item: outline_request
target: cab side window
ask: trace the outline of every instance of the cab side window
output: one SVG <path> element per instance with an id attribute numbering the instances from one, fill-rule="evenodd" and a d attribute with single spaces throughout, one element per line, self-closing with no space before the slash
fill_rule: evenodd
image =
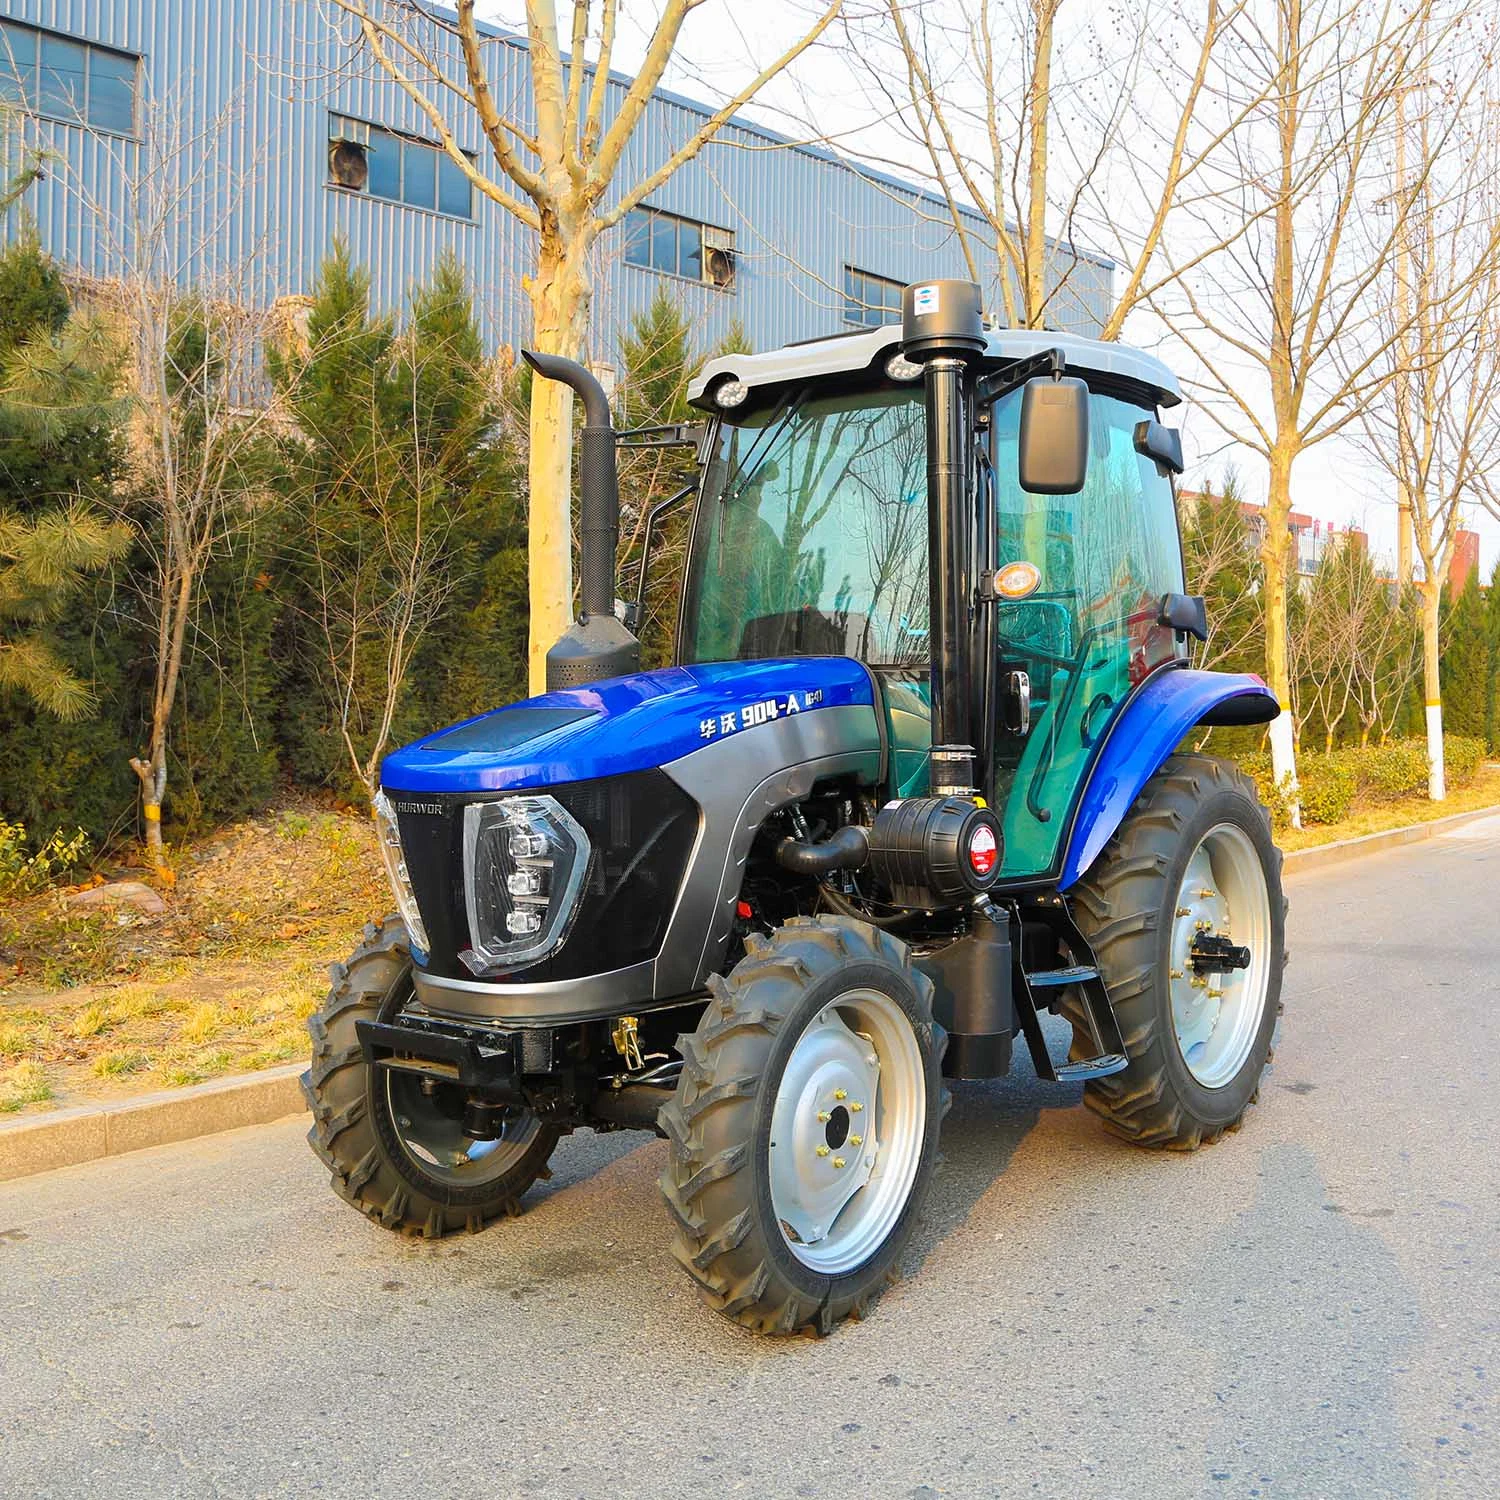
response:
<path id="1" fill-rule="evenodd" d="M 1182 561 L 1171 484 L 1150 459 L 1134 451 L 1135 427 L 1155 414 L 1150 408 L 1096 392 L 1090 397 L 1090 461 L 1085 488 L 1073 496 L 1029 496 L 1017 484 L 1016 445 L 1020 398 L 1015 392 L 994 409 L 996 562 L 999 567 L 1022 560 L 1035 566 L 1040 579 L 1030 596 L 999 606 L 998 634 L 1002 668 L 1026 670 L 1032 685 L 1033 716 L 1029 735 L 999 738 L 996 753 L 997 788 L 1006 790 L 1006 874 L 1040 874 L 1051 868 L 1070 809 L 1091 764 L 1093 750 L 1139 682 L 1176 653 L 1173 633 L 1155 622 L 1161 595 L 1183 589 Z"/>

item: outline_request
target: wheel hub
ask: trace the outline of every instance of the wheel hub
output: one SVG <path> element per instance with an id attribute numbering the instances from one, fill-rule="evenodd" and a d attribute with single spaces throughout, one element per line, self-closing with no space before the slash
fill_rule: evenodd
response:
<path id="1" fill-rule="evenodd" d="M 817 1016 L 798 1043 L 784 1073 L 773 1116 L 770 1160 L 772 1195 L 782 1224 L 799 1243 L 810 1246 L 825 1239 L 848 1201 L 870 1180 L 880 1149 L 873 1132 L 880 1078 L 879 1058 L 869 1038 L 852 1031 L 832 1005 Z"/>
<path id="2" fill-rule="evenodd" d="M 1177 1044 L 1190 1073 L 1207 1088 L 1222 1087 L 1237 1074 L 1254 1040 L 1268 978 L 1269 900 L 1257 854 L 1242 830 L 1226 823 L 1208 831 L 1186 865 L 1172 918 L 1169 949 L 1171 1007 Z"/>

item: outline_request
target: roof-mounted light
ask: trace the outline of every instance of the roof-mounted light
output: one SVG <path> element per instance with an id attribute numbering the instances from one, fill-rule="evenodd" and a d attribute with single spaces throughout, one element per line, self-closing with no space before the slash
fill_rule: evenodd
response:
<path id="1" fill-rule="evenodd" d="M 898 352 L 887 361 L 884 368 L 888 379 L 899 382 L 907 382 L 919 378 L 922 373 L 922 366 L 907 359 Z"/>
<path id="2" fill-rule="evenodd" d="M 750 387 L 746 382 L 736 379 L 732 379 L 723 382 L 716 387 L 714 393 L 714 401 L 722 409 L 733 408 L 744 403 L 750 392 Z"/>

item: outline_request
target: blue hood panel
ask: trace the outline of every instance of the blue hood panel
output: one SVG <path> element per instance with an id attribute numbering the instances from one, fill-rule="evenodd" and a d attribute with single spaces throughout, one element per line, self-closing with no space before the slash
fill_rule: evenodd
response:
<path id="1" fill-rule="evenodd" d="M 660 767 L 712 742 L 791 714 L 835 707 L 873 704 L 873 689 L 865 667 L 848 657 L 815 657 L 712 664 L 639 673 L 529 699 L 432 734 L 386 757 L 381 770 L 382 785 L 395 791 L 449 793 L 535 788 Z"/>

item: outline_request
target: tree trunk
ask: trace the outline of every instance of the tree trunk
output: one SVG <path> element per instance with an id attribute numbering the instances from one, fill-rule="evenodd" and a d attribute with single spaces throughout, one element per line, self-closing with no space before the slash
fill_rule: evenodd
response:
<path id="1" fill-rule="evenodd" d="M 545 691 L 545 656 L 572 618 L 572 391 L 561 383 L 533 376 L 529 412 L 528 511 L 529 600 L 528 683 L 532 695 Z M 526 283 L 533 310 L 533 344 L 538 351 L 578 359 L 583 350 L 591 292 L 585 268 L 587 245 L 564 245 L 557 230 L 544 231 L 536 274 Z"/>
<path id="2" fill-rule="evenodd" d="M 145 825 L 145 850 L 153 870 L 160 872 L 165 868 L 165 864 L 161 825 L 161 810 L 167 779 L 164 736 L 154 731 L 150 758 L 132 757 L 130 763 L 141 784 L 142 812 Z"/>
<path id="3" fill-rule="evenodd" d="M 1266 532 L 1262 547 L 1266 656 L 1266 682 L 1283 710 L 1269 730 L 1274 782 L 1278 790 L 1288 786 L 1292 827 L 1301 827 L 1295 763 L 1294 727 L 1292 722 L 1288 646 L 1288 524 L 1293 451 L 1280 445 L 1271 452 L 1265 522 Z"/>
<path id="4" fill-rule="evenodd" d="M 1050 104 L 1050 75 L 1056 11 L 1059 0 L 1033 0 L 1036 35 L 1028 106 L 1030 121 L 1027 222 L 1024 228 L 1024 275 L 1023 298 L 1025 326 L 1033 328 L 1043 325 L 1046 300 L 1046 253 L 1045 224 L 1047 201 L 1048 159 L 1048 131 Z"/>
<path id="5" fill-rule="evenodd" d="M 1440 643 L 1439 639 L 1441 590 L 1430 579 L 1422 585 L 1423 678 L 1427 748 L 1429 763 L 1429 796 L 1432 801 L 1442 801 L 1446 797 L 1440 673 Z"/>

